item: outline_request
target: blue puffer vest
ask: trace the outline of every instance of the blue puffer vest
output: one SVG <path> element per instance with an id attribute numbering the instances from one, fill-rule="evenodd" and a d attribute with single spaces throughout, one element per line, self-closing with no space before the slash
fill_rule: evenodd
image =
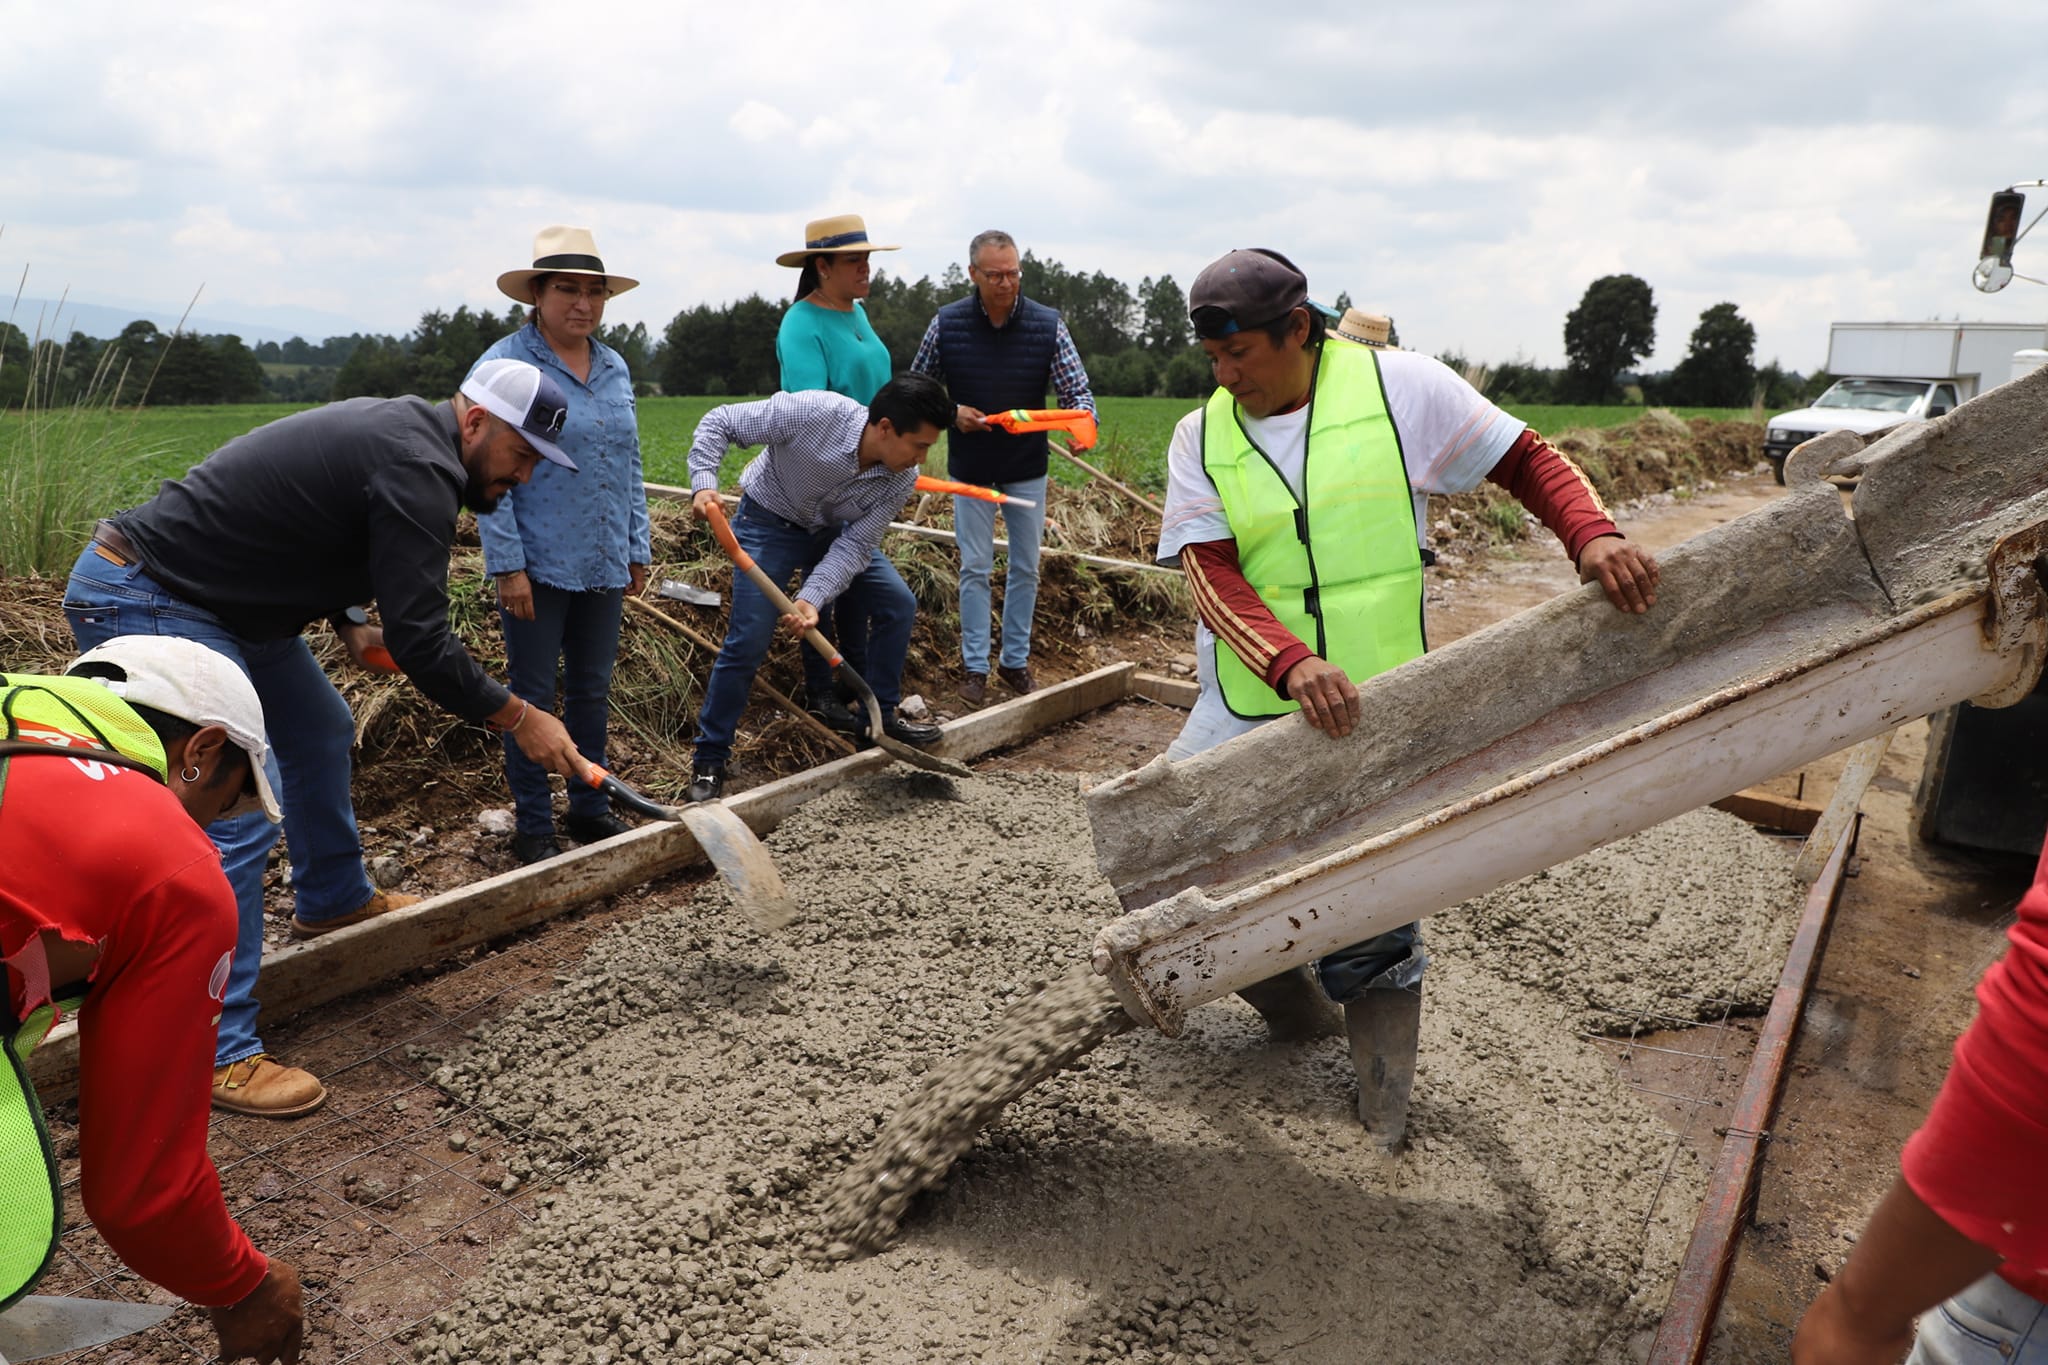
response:
<path id="1" fill-rule="evenodd" d="M 940 364 L 953 400 L 986 412 L 1045 406 L 1057 340 L 1058 312 L 1020 295 L 1002 329 L 993 327 L 976 297 L 971 295 L 939 309 Z M 948 434 L 948 472 L 953 479 L 983 484 L 999 484 L 1039 478 L 1048 471 L 1047 435 L 1043 432 L 1012 434 L 999 431 L 965 433 L 955 430 Z"/>

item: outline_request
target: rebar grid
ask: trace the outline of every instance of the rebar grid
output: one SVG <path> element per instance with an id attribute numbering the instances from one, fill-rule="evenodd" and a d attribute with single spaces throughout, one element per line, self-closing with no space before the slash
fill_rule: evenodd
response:
<path id="1" fill-rule="evenodd" d="M 1664 1121 L 1671 1138 L 1656 1182 L 1644 1204 L 1642 1231 L 1644 1239 L 1675 1172 L 1680 1153 L 1689 1143 L 1709 1147 L 1724 1127 L 1716 1121 L 1738 1095 L 1755 1045 L 1755 1033 L 1730 1023 L 1739 1005 L 1732 1000 L 1669 992 L 1635 1013 L 1595 1006 L 1593 1012 L 1616 1020 L 1616 1027 L 1603 1031 L 1584 1030 L 1580 1036 L 1608 1053 L 1622 1083 L 1652 1101 L 1648 1107 Z M 1653 1042 L 1646 1039 L 1667 1033 L 1679 1036 Z"/>
<path id="2" fill-rule="evenodd" d="M 300 1268 L 308 1251 L 335 1258 L 334 1272 L 309 1274 L 305 1283 L 308 1350 L 337 1365 L 402 1365 L 411 1358 L 403 1338 L 455 1302 L 465 1281 L 481 1269 L 492 1245 L 536 1220 L 534 1196 L 586 1164 L 585 1153 L 521 1129 L 505 1133 L 470 1106 L 459 1106 L 425 1079 L 421 1049 L 446 1050 L 475 1025 L 526 997 L 555 988 L 560 972 L 581 958 L 580 944 L 561 960 L 533 961 L 531 941 L 411 987 L 381 990 L 372 1005 L 291 1042 L 291 1059 L 311 1065 L 329 1089 L 328 1103 L 310 1119 L 287 1122 L 215 1113 L 208 1142 L 234 1217 L 244 1225 L 273 1216 L 287 1229 L 283 1236 L 253 1235 L 259 1250 Z M 65 1179 L 68 1225 L 39 1292 L 160 1303 L 176 1300 L 123 1267 L 82 1216 L 75 1158 Z M 101 1365 L 215 1362 L 212 1328 L 200 1313 L 187 1311 L 143 1333 L 57 1359 Z M 382 1215 L 432 1202 L 449 1208 L 444 1218 L 398 1219 Z M 367 1187 L 366 1168 L 403 1171 L 403 1177 L 382 1188 Z M 522 1180 L 505 1171 L 501 1155 L 516 1151 L 534 1174 Z M 478 995 L 479 977 L 501 974 L 515 962 L 519 971 Z M 373 1304 L 355 1289 L 388 1287 L 395 1302 Z M 344 1153 L 310 1167 L 293 1154 L 311 1150 Z M 433 1003 L 436 997 L 462 1002 L 452 1013 Z"/>

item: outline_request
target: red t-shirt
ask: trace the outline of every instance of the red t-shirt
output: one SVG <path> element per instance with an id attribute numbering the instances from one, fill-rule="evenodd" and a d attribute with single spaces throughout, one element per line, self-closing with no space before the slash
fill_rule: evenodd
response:
<path id="1" fill-rule="evenodd" d="M 2006 1257 L 1999 1273 L 2016 1288 L 2048 1302 L 2048 848 L 2044 850 L 2032 887 L 2020 902 L 2007 953 L 1978 984 L 1979 1014 L 1956 1044 L 1953 1066 L 1923 1127 L 1907 1143 L 1901 1162 L 1903 1179 L 1926 1204 L 1961 1235 Z"/>
<path id="2" fill-rule="evenodd" d="M 0 795 L 0 949 L 18 1018 L 51 999 L 51 983 L 39 934 L 53 928 L 69 941 L 98 944 L 99 955 L 80 1017 L 79 1127 L 82 1187 L 85 1210 L 113 1251 L 135 1272 L 196 1304 L 226 1307 L 255 1290 L 269 1265 L 229 1215 L 207 1147 L 214 1049 L 220 1008 L 236 936 L 237 907 L 215 849 L 168 789 L 140 771 L 54 754 L 17 756 L 8 762 Z"/>

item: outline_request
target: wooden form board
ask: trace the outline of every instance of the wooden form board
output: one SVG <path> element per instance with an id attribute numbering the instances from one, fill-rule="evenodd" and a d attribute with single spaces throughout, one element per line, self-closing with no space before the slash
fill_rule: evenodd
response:
<path id="1" fill-rule="evenodd" d="M 404 910 L 266 953 L 255 990 L 269 1025 L 553 918 L 570 909 L 703 862 L 702 852 L 683 824 L 655 822 L 625 835 L 437 895 Z M 1009 746 L 1130 695 L 1136 664 L 1118 663 L 949 722 L 935 753 L 967 761 Z M 881 770 L 894 761 L 881 751 L 867 749 L 735 795 L 725 804 L 759 834 L 768 832 L 802 805 L 854 777 Z M 70 1097 L 76 1089 L 77 1042 L 75 1021 L 66 1021 L 32 1055 L 28 1070 L 46 1102 Z"/>

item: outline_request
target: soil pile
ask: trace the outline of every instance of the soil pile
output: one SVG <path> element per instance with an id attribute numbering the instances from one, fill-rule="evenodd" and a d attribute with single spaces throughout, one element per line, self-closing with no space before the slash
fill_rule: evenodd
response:
<path id="1" fill-rule="evenodd" d="M 1640 893 L 1583 897 L 1570 867 L 1525 887 L 1528 914 L 1548 917 L 1551 957 L 1589 967 L 1640 930 L 1619 912 L 1659 896 L 1662 918 L 1700 920 L 1717 931 L 1674 936 L 1689 958 L 1568 974 L 1563 991 L 1528 966 L 1529 943 L 1499 947 L 1437 921 L 1410 1152 L 1389 1162 L 1361 1138 L 1343 1041 L 1269 1047 L 1257 1016 L 1234 1000 L 1196 1013 L 1179 1041 L 1136 1030 L 1086 1048 L 1105 1018 L 1078 981 L 1093 928 L 1117 909 L 1095 872 L 1081 799 L 1070 776 L 995 774 L 960 782 L 892 771 L 812 803 L 768 841 L 807 918 L 771 940 L 753 934 L 716 892 L 613 933 L 557 991 L 491 1027 L 439 1079 L 504 1118 L 594 1153 L 593 1174 L 550 1195 L 538 1228 L 510 1245 L 415 1345 L 421 1361 L 1089 1361 L 1622 1360 L 1660 1307 L 1703 1177 L 1578 1033 L 1581 1013 L 1612 984 L 1650 985 L 1676 969 L 1688 987 L 1725 995 L 1754 973 L 1747 956 L 1786 940 L 1796 899 L 1709 875 L 1696 896 L 1664 896 L 1674 874 L 1648 857 L 1715 869 L 1760 839 L 1736 821 L 1708 816 L 1672 850 L 1639 854 Z M 937 1143 L 900 1142 L 891 1119 L 925 1079 L 1032 999 L 1078 1041 L 1072 1067 L 1002 1107 L 936 1192 L 912 1204 L 902 1240 L 881 1254 L 832 1264 L 821 1203 L 855 1161 L 921 1179 L 1002 1091 L 1057 1062 L 1039 1047 L 989 1067 L 1001 1080 L 942 1092 L 938 1123 L 895 1119 Z M 879 1182 L 867 1227 L 890 1216 Z"/>

